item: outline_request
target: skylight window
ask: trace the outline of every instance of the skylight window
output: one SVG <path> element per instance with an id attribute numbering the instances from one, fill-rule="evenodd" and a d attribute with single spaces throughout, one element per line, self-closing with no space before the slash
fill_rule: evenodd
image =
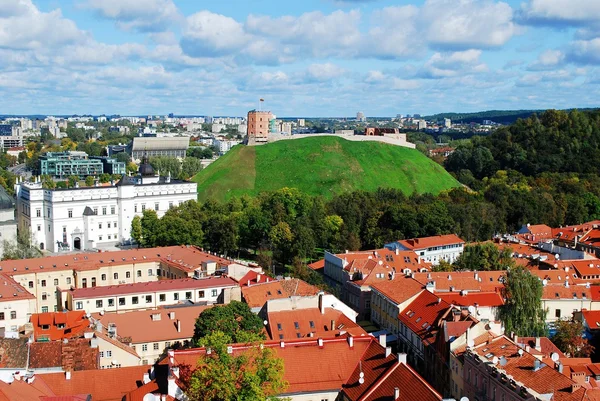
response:
<path id="1" fill-rule="evenodd" d="M 316 328 L 315 327 L 314 321 L 309 321 L 310 328 L 312 329 Z"/>
<path id="2" fill-rule="evenodd" d="M 277 323 L 277 327 L 280 332 L 282 330 L 282 326 L 281 323 Z"/>
<path id="3" fill-rule="evenodd" d="M 298 330 L 299 330 L 299 323 L 298 322 L 294 322 L 295 329 Z"/>

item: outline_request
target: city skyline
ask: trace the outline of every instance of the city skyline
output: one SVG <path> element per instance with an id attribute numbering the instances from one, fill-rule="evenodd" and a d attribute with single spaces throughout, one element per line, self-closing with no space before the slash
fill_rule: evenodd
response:
<path id="1" fill-rule="evenodd" d="M 110 114 L 133 115 L 174 113 L 180 115 L 243 115 L 264 97 L 267 108 L 282 116 L 351 116 L 359 110 L 367 116 L 392 116 L 410 113 L 466 112 L 497 109 L 529 109 L 594 107 L 599 90 L 600 3 L 582 0 L 514 0 L 510 1 L 440 0 L 412 1 L 366 0 L 316 0 L 294 3 L 262 0 L 251 3 L 235 0 L 227 2 L 205 1 L 201 6 L 191 1 L 161 0 L 5 0 L 0 2 L 0 89 L 4 94 L 0 103 L 0 114 Z"/>

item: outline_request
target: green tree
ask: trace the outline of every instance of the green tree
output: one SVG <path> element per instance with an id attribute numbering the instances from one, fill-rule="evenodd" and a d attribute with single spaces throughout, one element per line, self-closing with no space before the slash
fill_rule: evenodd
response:
<path id="1" fill-rule="evenodd" d="M 133 217 L 131 225 L 131 237 L 135 240 L 138 245 L 139 246 L 142 242 L 142 221 L 141 216 L 137 215 Z"/>
<path id="2" fill-rule="evenodd" d="M 192 177 L 198 173 L 202 168 L 201 160 L 197 158 L 193 157 L 188 157 L 183 160 L 181 171 L 181 178 L 188 179 Z"/>
<path id="3" fill-rule="evenodd" d="M 217 331 L 222 333 L 230 340 L 227 342 L 242 343 L 264 339 L 263 326 L 263 322 L 261 318 L 250 310 L 249 306 L 245 303 L 237 301 L 232 301 L 231 303 L 206 309 L 200 314 L 195 323 L 194 335 L 192 340 L 194 345 L 201 345 L 200 341 L 211 333 Z"/>
<path id="4" fill-rule="evenodd" d="M 117 153 L 114 157 L 117 161 L 125 163 L 126 165 L 131 161 L 131 157 L 126 153 L 124 152 L 120 152 L 122 153 Z"/>
<path id="5" fill-rule="evenodd" d="M 3 251 L 2 260 L 11 260 L 35 258 L 42 256 L 42 253 L 38 247 L 33 244 L 31 232 L 27 229 L 17 231 L 17 236 L 15 240 L 3 240 Z"/>
<path id="6" fill-rule="evenodd" d="M 75 187 L 76 184 L 79 183 L 79 177 L 76 175 L 72 175 L 68 177 L 68 184 L 70 188 Z"/>
<path id="7" fill-rule="evenodd" d="M 171 177 L 175 178 L 180 176 L 181 170 L 181 162 L 176 157 L 158 156 L 150 158 L 150 163 L 156 172 L 160 172 L 160 176 L 166 176 L 170 173 Z"/>
<path id="8" fill-rule="evenodd" d="M 141 219 L 142 232 L 141 239 L 141 245 L 145 247 L 153 247 L 157 246 L 158 238 L 160 234 L 160 222 L 155 211 L 151 209 L 147 209 L 143 211 L 143 216 Z"/>
<path id="9" fill-rule="evenodd" d="M 587 339 L 583 338 L 584 331 L 584 327 L 582 322 L 578 320 L 559 320 L 556 324 L 556 332 L 551 341 L 567 356 L 573 358 L 585 358 L 590 357 L 594 350 L 594 347 L 589 344 Z"/>
<path id="10" fill-rule="evenodd" d="M 215 331 L 201 339 L 201 344 L 211 350 L 210 354 L 205 355 L 197 362 L 197 367 L 192 369 L 190 375 L 183 375 L 190 378 L 183 383 L 184 391 L 191 401 L 206 401 L 247 400 L 258 401 L 277 400 L 277 395 L 282 393 L 288 387 L 283 378 L 284 374 L 284 366 L 283 359 L 278 357 L 272 348 L 264 347 L 256 343 L 239 352 L 227 353 L 227 346 L 231 341 L 231 337 L 220 331 Z"/>
<path id="11" fill-rule="evenodd" d="M 99 181 L 102 183 L 107 183 L 109 182 L 111 178 L 110 174 L 106 173 L 104 173 L 99 176 Z"/>
<path id="12" fill-rule="evenodd" d="M 501 307 L 499 315 L 500 319 L 504 324 L 506 333 L 513 332 L 520 336 L 545 336 L 547 331 L 545 326 L 546 310 L 543 309 L 541 300 L 543 292 L 543 286 L 541 280 L 521 266 L 508 270 L 504 280 L 505 288 L 506 303 Z"/>
<path id="13" fill-rule="evenodd" d="M 512 250 L 508 247 L 501 250 L 494 244 L 490 242 L 466 245 L 463 253 L 458 257 L 454 264 L 455 270 L 466 270 L 489 271 L 507 270 L 515 265 L 512 255 Z"/>
<path id="14" fill-rule="evenodd" d="M 92 176 L 87 176 L 85 180 L 85 185 L 89 187 L 93 186 L 95 182 L 95 178 Z"/>

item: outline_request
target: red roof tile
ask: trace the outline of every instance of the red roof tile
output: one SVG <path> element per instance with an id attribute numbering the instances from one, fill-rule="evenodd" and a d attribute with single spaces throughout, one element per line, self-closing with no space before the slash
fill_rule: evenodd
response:
<path id="1" fill-rule="evenodd" d="M 396 274 L 393 280 L 387 280 L 372 284 L 371 288 L 381 293 L 397 304 L 400 304 L 404 302 L 423 291 L 423 285 L 417 281 L 409 277 L 406 277 L 401 274 Z"/>
<path id="2" fill-rule="evenodd" d="M 446 245 L 463 244 L 466 242 L 453 233 L 448 235 L 443 235 L 410 239 L 404 240 L 399 240 L 398 243 L 410 250 L 419 250 Z"/>
<path id="3" fill-rule="evenodd" d="M 107 328 L 109 324 L 115 324 L 117 328 L 117 333 L 120 338 L 125 339 L 130 339 L 133 344 L 163 341 L 170 341 L 184 339 L 188 339 L 193 337 L 195 321 L 201 312 L 212 306 L 188 306 L 190 307 L 168 308 L 153 310 L 132 311 L 123 313 L 118 313 L 92 314 L 93 318 L 101 322 L 104 328 Z M 176 321 L 180 321 L 181 332 L 177 332 Z M 169 314 L 170 312 L 174 313 L 174 319 L 170 319 Z M 153 316 L 160 316 L 160 320 L 153 320 Z"/>
<path id="4" fill-rule="evenodd" d="M 590 330 L 596 330 L 600 329 L 600 311 L 592 311 L 584 310 L 582 313 L 584 319 L 588 326 Z"/>
<path id="5" fill-rule="evenodd" d="M 9 302 L 17 300 L 26 299 L 35 299 L 35 296 L 30 293 L 23 287 L 7 274 L 0 274 L 0 302 Z M 1 265 L 4 262 L 0 262 Z"/>
<path id="6" fill-rule="evenodd" d="M 191 272 L 201 267 L 203 262 L 214 261 L 220 267 L 228 266 L 234 262 L 202 251 L 198 248 L 190 246 L 171 246 L 169 247 L 144 248 L 116 251 L 62 255 L 28 259 L 14 260 L 5 260 L 0 262 L 0 271 L 11 275 L 22 274 L 38 271 L 42 269 L 53 270 L 74 270 L 79 271 L 96 269 L 102 266 L 116 266 L 144 260 L 148 261 L 163 262 L 176 267 L 182 271 Z"/>
<path id="7" fill-rule="evenodd" d="M 440 298 L 449 304 L 460 306 L 468 306 L 477 305 L 483 307 L 498 307 L 504 304 L 504 301 L 500 293 L 496 292 L 469 292 L 463 296 L 460 292 L 444 293 L 440 292 L 435 294 Z"/>
<path id="8" fill-rule="evenodd" d="M 268 323 L 268 330 L 269 337 L 273 340 L 288 340 L 309 337 L 311 333 L 313 338 L 324 337 L 334 337 L 346 333 L 353 336 L 366 336 L 367 334 L 362 328 L 339 311 L 331 308 L 325 308 L 325 313 L 321 314 L 319 308 L 310 308 L 276 312 L 269 312 L 267 317 Z"/>
<path id="9" fill-rule="evenodd" d="M 60 340 L 66 338 L 72 338 L 80 336 L 89 325 L 89 321 L 85 316 L 85 311 L 69 311 L 67 312 L 52 312 L 37 314 L 32 314 L 30 320 L 33 326 L 35 340 L 46 339 L 51 341 Z M 49 326 L 47 330 L 41 326 Z M 59 325 L 65 326 L 59 329 Z M 66 323 L 61 323 L 65 321 L 66 315 Z"/>
<path id="10" fill-rule="evenodd" d="M 248 286 L 242 286 L 242 294 L 245 301 L 251 308 L 258 308 L 263 306 L 268 300 L 286 298 L 293 296 L 308 296 L 317 295 L 321 290 L 317 287 L 311 285 L 299 279 L 295 279 L 276 280 Z"/>
<path id="11" fill-rule="evenodd" d="M 46 389 L 37 388 L 28 384 L 24 381 L 16 380 L 9 384 L 1 380 L 0 381 L 0 401 L 25 401 L 40 400 L 40 397 L 50 395 L 53 393 Z"/>
<path id="12" fill-rule="evenodd" d="M 405 325 L 423 341 L 431 343 L 434 339 L 434 335 L 431 330 L 436 328 L 439 320 L 446 311 L 450 308 L 450 304 L 439 298 L 435 295 L 428 291 L 423 291 L 420 295 L 415 298 L 405 309 L 401 311 L 398 317 L 401 322 Z"/>
<path id="13" fill-rule="evenodd" d="M 505 271 L 492 271 L 472 272 L 464 271 L 462 272 L 444 272 L 414 273 L 414 279 L 425 285 L 429 282 L 435 282 L 435 292 L 444 291 L 449 291 L 452 289 L 455 291 L 463 291 L 461 290 L 473 291 L 494 292 L 504 287 L 501 278 L 505 275 Z"/>
<path id="14" fill-rule="evenodd" d="M 67 379 L 65 373 L 49 373 L 41 375 L 37 375 L 33 385 L 45 384 L 54 394 L 65 396 L 76 394 L 91 394 L 94 401 L 121 401 L 126 394 L 138 388 L 144 376 L 149 370 L 151 366 L 136 366 L 123 368 L 77 371 L 71 373 L 71 378 Z"/>

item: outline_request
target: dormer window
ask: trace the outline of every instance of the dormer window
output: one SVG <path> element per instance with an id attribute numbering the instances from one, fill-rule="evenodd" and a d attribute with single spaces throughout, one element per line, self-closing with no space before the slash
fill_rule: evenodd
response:
<path id="1" fill-rule="evenodd" d="M 41 326 L 42 330 L 49 330 L 50 326 L 48 325 L 43 325 Z"/>
<path id="2" fill-rule="evenodd" d="M 65 324 L 61 323 L 59 323 L 58 325 L 57 323 L 57 328 L 59 329 L 63 329 L 65 328 Z"/>

